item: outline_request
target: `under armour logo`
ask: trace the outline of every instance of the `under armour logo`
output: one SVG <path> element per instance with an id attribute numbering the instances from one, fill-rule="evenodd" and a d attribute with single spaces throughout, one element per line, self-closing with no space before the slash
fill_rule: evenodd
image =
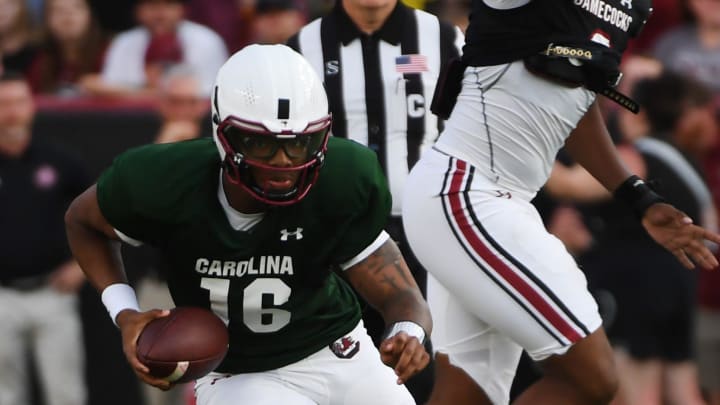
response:
<path id="1" fill-rule="evenodd" d="M 622 5 L 628 8 L 628 9 L 632 9 L 632 0 L 621 0 L 621 5 Z"/>
<path id="2" fill-rule="evenodd" d="M 280 241 L 288 241 L 289 237 L 292 236 L 297 240 L 299 240 L 303 238 L 302 232 L 303 230 L 304 229 L 299 227 L 295 229 L 297 230 L 291 232 L 286 229 L 283 229 L 280 231 L 281 233 Z"/>
<path id="3" fill-rule="evenodd" d="M 512 198 L 512 194 L 510 192 L 506 191 L 499 190 L 495 190 L 496 195 L 495 196 L 497 197 L 510 199 Z"/>

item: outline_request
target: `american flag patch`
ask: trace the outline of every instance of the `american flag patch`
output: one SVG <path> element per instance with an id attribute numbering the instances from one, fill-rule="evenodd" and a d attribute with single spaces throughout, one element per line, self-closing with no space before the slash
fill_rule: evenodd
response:
<path id="1" fill-rule="evenodd" d="M 428 71 L 427 58 L 423 55 L 415 54 L 410 55 L 402 55 L 395 58 L 395 62 L 396 72 L 403 73 L 419 73 Z"/>

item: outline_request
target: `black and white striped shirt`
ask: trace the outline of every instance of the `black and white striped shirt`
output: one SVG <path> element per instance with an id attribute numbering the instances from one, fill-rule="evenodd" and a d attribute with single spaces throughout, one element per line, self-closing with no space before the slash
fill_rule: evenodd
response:
<path id="1" fill-rule="evenodd" d="M 439 21 L 437 17 L 426 12 L 412 9 L 399 2 L 383 26 L 371 35 L 363 34 L 351 20 L 339 0 L 330 15 L 312 21 L 288 41 L 288 45 L 303 54 L 323 79 L 327 91 L 333 119 L 333 136 L 349 138 L 368 146 L 376 152 L 389 182 L 393 198 L 392 216 L 400 216 L 403 187 L 410 168 L 414 165 L 423 150 L 431 145 L 437 138 L 442 124 L 428 109 L 442 65 L 451 58 L 459 55 L 465 38 L 458 28 Z"/>

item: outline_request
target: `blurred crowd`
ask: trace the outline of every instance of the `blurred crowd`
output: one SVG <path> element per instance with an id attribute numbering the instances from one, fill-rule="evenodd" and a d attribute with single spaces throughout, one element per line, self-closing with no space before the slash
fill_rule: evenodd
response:
<path id="1" fill-rule="evenodd" d="M 161 124 L 152 137 L 156 142 L 172 142 L 207 135 L 208 100 L 217 69 L 232 53 L 251 43 L 283 43 L 308 22 L 329 12 L 334 0 L 0 0 L 0 69 L 24 73 L 38 101 L 53 99 L 39 112 L 79 100 L 146 102 L 158 115 Z M 622 384 L 616 405 L 672 404 L 685 405 L 699 404 L 720 405 L 720 272 L 689 272 L 656 259 L 655 250 L 648 250 L 648 261 L 625 263 L 621 248 L 640 245 L 623 226 L 608 218 L 610 195 L 600 191 L 589 176 L 560 155 L 552 179 L 536 201 L 550 231 L 563 240 L 587 272 L 589 284 L 600 305 L 607 331 L 616 349 Z M 656 174 L 654 150 L 663 150 L 662 158 L 692 172 L 681 180 L 689 186 L 678 192 L 660 178 L 654 179 L 659 191 L 692 193 L 696 206 L 688 209 L 696 222 L 718 229 L 716 208 L 720 206 L 720 144 L 718 137 L 720 110 L 720 0 L 653 0 L 654 12 L 642 34 L 632 41 L 621 66 L 624 74 L 619 90 L 637 99 L 642 109 L 636 116 L 612 103 L 603 103 L 608 125 L 626 163 L 634 172 Z M 404 3 L 433 13 L 464 30 L 468 21 L 469 0 L 408 0 Z M 658 140 L 664 146 L 655 149 L 647 139 Z M 570 191 L 554 184 L 574 185 Z M 670 201 L 678 195 L 666 195 Z"/>
<path id="2" fill-rule="evenodd" d="M 87 96 L 116 97 L 152 97 L 159 84 L 159 75 L 170 66 L 183 63 L 194 69 L 202 83 L 205 94 L 209 91 L 217 70 L 229 54 L 252 42 L 272 43 L 282 42 L 305 23 L 310 9 L 290 0 L 236 1 L 232 0 L 194 1 L 150 1 L 146 0 L 113 2 L 85 0 L 59 0 L 43 1 L 3 0 L 0 4 L 0 51 L 3 69 L 24 72 L 30 80 L 34 93 L 66 97 Z"/>
<path id="3" fill-rule="evenodd" d="M 175 64 L 186 64 L 196 71 L 207 92 L 221 63 L 231 54 L 250 43 L 283 43 L 306 23 L 327 13 L 335 3 L 331 0 L 127 0 L 110 2 L 98 0 L 0 0 L 0 41 L 1 69 L 24 72 L 29 79 L 35 94 L 65 97 L 94 96 L 120 98 L 152 97 L 162 71 Z M 464 29 L 468 16 L 469 0 L 411 0 L 407 4 L 425 8 Z"/>

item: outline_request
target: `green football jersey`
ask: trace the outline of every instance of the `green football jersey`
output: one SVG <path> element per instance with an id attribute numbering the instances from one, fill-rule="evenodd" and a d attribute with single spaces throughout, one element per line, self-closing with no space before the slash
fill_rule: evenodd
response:
<path id="1" fill-rule="evenodd" d="M 357 256 L 377 238 L 383 229 L 390 210 L 391 196 L 375 154 L 371 150 L 351 141 L 330 137 L 326 159 L 317 182 L 306 197 L 298 203 L 284 207 L 269 207 L 262 220 L 246 232 L 232 229 L 218 198 L 221 165 L 218 152 L 211 138 L 172 144 L 148 145 L 131 150 L 119 156 L 100 177 L 97 188 L 100 209 L 110 224 L 125 235 L 158 248 L 169 261 L 168 285 L 175 304 L 209 308 L 228 322 L 230 345 L 228 355 L 217 371 L 236 373 L 274 369 L 302 359 L 328 345 L 351 330 L 360 319 L 359 305 L 353 291 L 335 272 L 341 264 Z"/>

